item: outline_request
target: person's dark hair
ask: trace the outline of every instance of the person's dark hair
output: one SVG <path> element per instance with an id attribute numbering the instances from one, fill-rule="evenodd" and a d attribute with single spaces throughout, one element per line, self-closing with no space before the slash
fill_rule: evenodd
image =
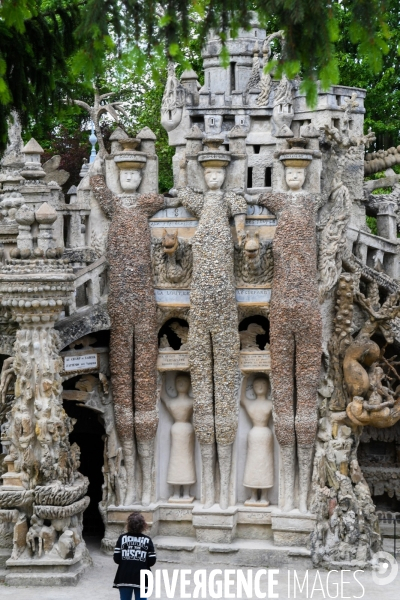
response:
<path id="1" fill-rule="evenodd" d="M 144 517 L 140 512 L 134 512 L 129 515 L 127 522 L 128 533 L 135 535 L 139 535 L 144 532 L 147 528 L 147 524 Z"/>

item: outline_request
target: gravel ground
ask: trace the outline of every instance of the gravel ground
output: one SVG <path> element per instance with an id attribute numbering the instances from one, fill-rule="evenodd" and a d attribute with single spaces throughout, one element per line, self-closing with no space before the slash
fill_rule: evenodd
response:
<path id="1" fill-rule="evenodd" d="M 252 600 L 260 597 L 285 599 L 289 598 L 321 600 L 328 598 L 363 598 L 367 600 L 398 600 L 400 596 L 400 570 L 395 580 L 387 585 L 376 585 L 370 572 L 358 573 L 357 577 L 362 586 L 355 580 L 353 572 L 333 573 L 328 577 L 328 571 L 308 570 L 308 592 L 305 585 L 302 592 L 297 588 L 294 595 L 294 572 L 283 569 L 273 575 L 278 583 L 272 589 L 268 590 L 267 576 L 263 575 L 260 580 L 260 594 L 256 595 L 253 589 Z M 25 588 L 0 585 L 0 600 L 14 599 L 19 600 L 119 600 L 119 593 L 111 587 L 116 568 L 111 557 L 102 554 L 98 549 L 99 543 L 88 543 L 93 560 L 93 567 L 88 569 L 76 587 L 37 587 Z M 191 598 L 194 590 L 193 574 L 185 574 L 191 582 L 181 594 L 182 572 L 178 581 L 175 594 L 167 596 L 165 586 L 161 585 L 161 599 L 165 600 L 169 597 L 178 599 Z M 217 598 L 237 598 L 236 583 L 227 592 L 218 593 L 218 587 L 214 595 L 200 593 L 197 597 L 206 599 Z M 159 563 L 153 570 L 154 574 L 159 569 L 167 570 L 171 581 L 174 571 L 185 569 L 184 564 Z M 305 576 L 305 571 L 297 570 L 296 575 L 301 586 Z M 209 574 L 212 568 L 198 564 L 197 569 L 203 569 Z M 224 575 L 229 576 L 236 582 L 235 571 Z M 217 573 L 216 582 L 225 576 Z M 215 565 L 215 568 L 224 570 L 223 566 Z M 344 583 L 342 589 L 340 581 L 342 575 Z M 288 578 L 290 582 L 290 591 L 288 587 Z M 225 569 L 230 569 L 228 563 Z M 273 596 L 271 591 L 278 595 Z M 252 573 L 255 577 L 256 570 Z M 161 574 L 162 580 L 165 574 Z M 150 597 L 156 599 L 156 595 Z"/>

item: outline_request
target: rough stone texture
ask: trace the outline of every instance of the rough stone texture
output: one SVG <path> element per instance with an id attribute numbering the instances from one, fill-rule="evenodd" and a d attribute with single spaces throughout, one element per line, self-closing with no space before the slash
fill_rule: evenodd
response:
<path id="1" fill-rule="evenodd" d="M 291 193 L 281 194 L 267 193 L 260 198 L 259 203 L 265 206 L 278 216 L 278 222 L 273 245 L 274 267 L 274 281 L 270 312 L 270 335 L 272 380 L 274 399 L 274 418 L 276 435 L 281 446 L 294 444 L 296 438 L 299 445 L 308 447 L 313 445 L 317 426 L 317 391 L 321 366 L 321 318 L 318 300 L 316 230 L 315 215 L 315 201 L 312 195 L 305 193 Z M 296 382 L 297 405 L 295 414 L 294 410 L 295 376 Z"/>
<path id="2" fill-rule="evenodd" d="M 229 217 L 239 214 L 246 214 L 247 207 L 244 198 L 233 193 L 208 191 L 205 195 L 181 189 L 178 194 L 182 204 L 199 219 L 199 225 L 192 242 L 193 260 L 193 271 L 191 291 L 191 317 L 189 335 L 189 351 L 194 401 L 194 425 L 197 437 L 201 443 L 212 444 L 215 440 L 220 444 L 226 445 L 234 442 L 237 426 L 237 400 L 235 396 L 235 384 L 238 366 L 239 348 L 238 320 L 235 293 L 233 250 L 233 242 L 229 225 Z"/>
<path id="3" fill-rule="evenodd" d="M 91 176 L 91 186 L 103 209 L 111 221 L 109 232 L 107 254 L 109 265 L 110 291 L 108 302 L 108 310 L 111 322 L 110 365 L 114 397 L 115 415 L 118 434 L 121 440 L 133 440 L 134 429 L 138 440 L 151 440 L 155 436 L 158 420 L 156 405 L 157 401 L 157 384 L 156 371 L 157 349 L 157 332 L 156 305 L 153 291 L 150 249 L 150 233 L 147 219 L 164 206 L 164 197 L 156 194 L 134 195 L 130 198 L 132 205 L 128 208 L 123 206 L 120 198 L 114 195 L 108 190 L 103 175 Z M 135 383 L 134 397 L 132 406 L 133 379 Z M 136 358 L 134 362 L 134 375 L 132 371 L 134 351 Z"/>

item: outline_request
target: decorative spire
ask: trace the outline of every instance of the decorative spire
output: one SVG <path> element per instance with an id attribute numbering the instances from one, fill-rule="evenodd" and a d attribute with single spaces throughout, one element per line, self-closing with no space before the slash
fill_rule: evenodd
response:
<path id="1" fill-rule="evenodd" d="M 95 134 L 93 121 L 91 121 L 91 134 L 89 137 L 89 141 L 92 146 L 91 152 L 90 155 L 89 163 L 93 163 L 94 162 L 97 155 L 96 150 L 96 144 L 98 140 Z"/>

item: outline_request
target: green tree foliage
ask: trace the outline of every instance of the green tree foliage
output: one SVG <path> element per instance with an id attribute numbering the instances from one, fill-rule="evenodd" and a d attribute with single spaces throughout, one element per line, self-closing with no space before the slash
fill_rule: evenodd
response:
<path id="1" fill-rule="evenodd" d="M 147 62 L 155 69 L 165 55 L 182 62 L 186 59 L 182 50 L 190 42 L 191 22 L 196 20 L 203 40 L 211 28 L 219 33 L 221 40 L 225 42 L 229 31 L 235 35 L 240 27 L 249 28 L 253 9 L 265 26 L 273 19 L 278 29 L 284 30 L 286 37 L 285 49 L 278 66 L 292 77 L 301 71 L 303 76 L 303 87 L 307 93 L 310 102 L 315 101 L 316 91 L 315 83 L 317 75 L 325 87 L 338 81 L 338 72 L 334 46 L 338 39 L 340 18 L 336 7 L 348 15 L 348 34 L 352 44 L 356 44 L 360 55 L 374 72 L 378 72 L 382 65 L 382 57 L 387 51 L 387 40 L 390 34 L 387 24 L 386 0 L 342 0 L 338 3 L 318 0 L 255 0 L 248 2 L 237 0 L 166 0 L 159 4 L 153 0 L 87 0 L 81 25 L 78 29 L 78 36 L 85 41 L 80 52 L 79 66 L 92 76 L 101 69 L 101 63 L 107 51 L 114 46 L 118 52 L 123 52 L 123 45 L 118 41 L 131 38 L 133 43 L 128 50 L 137 69 L 141 69 Z M 224 62 L 228 59 L 227 52 L 223 50 L 221 57 Z"/>
<path id="2" fill-rule="evenodd" d="M 359 55 L 375 73 L 382 67 L 382 57 L 387 51 L 387 40 L 390 36 L 387 0 L 343 0 L 331 2 L 323 0 L 254 0 L 247 2 L 240 0 L 166 0 L 159 2 L 153 0 L 17 0 L 3 0 L 0 6 L 3 44 L 1 50 L 3 61 L 0 65 L 0 102 L 15 101 L 16 90 L 8 80 L 10 73 L 9 67 L 15 60 L 7 52 L 11 45 L 10 38 L 16 37 L 21 43 L 19 51 L 24 59 L 22 66 L 24 70 L 29 66 L 28 57 L 40 66 L 42 81 L 32 75 L 32 83 L 38 93 L 53 92 L 57 69 L 63 69 L 65 56 L 71 53 L 76 42 L 78 47 L 74 57 L 74 73 L 83 73 L 88 81 L 104 71 L 104 62 L 110 52 L 120 59 L 127 56 L 135 72 L 143 72 L 148 65 L 156 79 L 162 63 L 169 57 L 184 64 L 187 57 L 184 49 L 190 45 L 193 22 L 197 25 L 202 40 L 211 28 L 215 29 L 224 43 L 229 32 L 235 35 L 240 27 L 250 27 L 251 11 L 256 12 L 261 23 L 265 26 L 273 20 L 277 28 L 286 31 L 286 44 L 278 66 L 292 77 L 301 71 L 309 101 L 315 99 L 317 75 L 325 86 L 338 81 L 338 68 L 335 52 L 335 44 L 338 40 L 341 20 L 340 12 L 345 12 L 348 20 L 348 34 L 350 42 L 357 46 Z M 223 49 L 220 59 L 227 61 L 227 53 Z M 45 40 L 47 52 L 43 52 L 42 40 Z"/>
<path id="3" fill-rule="evenodd" d="M 20 114 L 23 125 L 27 125 L 30 116 L 41 115 L 42 123 L 52 115 L 60 104 L 68 89 L 67 82 L 69 70 L 68 57 L 75 53 L 77 48 L 74 32 L 79 22 L 79 0 L 7 0 L 3 0 L 0 7 L 0 144 L 3 148 L 7 140 L 7 118 L 12 108 L 16 109 Z"/>
<path id="4" fill-rule="evenodd" d="M 400 5 L 398 0 L 388 0 L 386 7 L 387 11 L 387 19 L 390 35 L 387 41 L 387 53 L 381 57 L 381 70 L 371 69 L 369 62 L 362 58 L 358 44 L 353 41 L 350 35 L 351 22 L 352 18 L 348 11 L 339 6 L 336 8 L 340 34 L 336 45 L 340 84 L 367 89 L 367 95 L 365 103 L 366 112 L 365 119 L 365 129 L 371 128 L 377 135 L 376 149 L 386 149 L 392 146 L 397 146 L 400 142 L 400 58 L 399 54 L 400 38 Z M 376 148 L 371 147 L 371 152 Z"/>
<path id="5" fill-rule="evenodd" d="M 269 32 L 283 28 L 286 34 L 286 43 L 282 54 L 274 66 L 277 77 L 283 70 L 292 78 L 299 72 L 310 104 L 316 97 L 316 81 L 318 77 L 323 87 L 339 82 L 367 88 L 367 122 L 380 135 L 389 135 L 393 141 L 398 134 L 400 117 L 398 84 L 399 0 L 312 0 L 253 0 L 247 3 L 240 0 L 169 0 L 162 2 L 147 0 L 3 0 L 0 6 L 0 145 L 6 142 L 6 120 L 11 108 L 19 109 L 26 133 L 34 135 L 42 144 L 51 139 L 49 151 L 56 151 L 61 145 L 73 152 L 70 139 L 76 134 L 84 148 L 88 117 L 74 107 L 63 105 L 65 96 L 91 101 L 91 83 L 94 79 L 102 92 L 119 91 L 117 99 L 126 100 L 131 107 L 131 127 L 136 130 L 147 124 L 157 135 L 160 160 L 161 188 L 168 189 L 171 151 L 167 146 L 166 132 L 159 125 L 159 111 L 165 79 L 166 60 L 171 57 L 180 64 L 178 71 L 191 65 L 200 74 L 200 46 L 211 27 L 217 30 L 223 43 L 241 27 L 249 27 L 252 11 L 256 11 L 260 22 Z M 228 56 L 223 48 L 220 61 L 228 61 Z"/>

